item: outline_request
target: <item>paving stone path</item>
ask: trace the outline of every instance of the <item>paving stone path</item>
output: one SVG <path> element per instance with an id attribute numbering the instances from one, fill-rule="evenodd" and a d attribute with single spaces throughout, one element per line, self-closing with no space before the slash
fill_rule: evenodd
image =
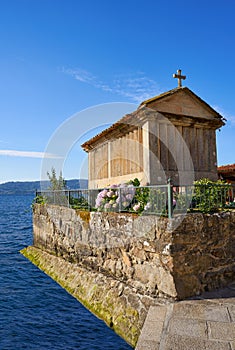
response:
<path id="1" fill-rule="evenodd" d="M 171 304 L 165 305 L 154 306 L 150 308 L 137 344 L 136 350 L 235 350 L 235 282 L 228 287 L 214 292 L 205 293 L 199 297 Z"/>

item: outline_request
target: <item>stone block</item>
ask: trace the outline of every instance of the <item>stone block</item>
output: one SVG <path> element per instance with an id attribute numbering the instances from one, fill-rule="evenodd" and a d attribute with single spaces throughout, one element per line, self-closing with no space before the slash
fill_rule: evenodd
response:
<path id="1" fill-rule="evenodd" d="M 135 270 L 134 277 L 135 279 L 145 284 L 149 282 L 150 278 L 155 278 L 152 276 L 155 276 L 156 280 L 159 273 L 158 270 L 149 264 L 135 264 L 134 267 L 134 272 Z M 157 281 L 156 282 L 157 284 Z"/>
<path id="2" fill-rule="evenodd" d="M 230 322 L 229 313 L 228 315 L 227 309 L 226 307 L 211 305 L 195 304 L 195 302 L 188 303 L 182 302 L 181 302 L 174 305 L 174 314 L 176 317 L 180 317 L 188 319 L 193 319 L 223 322 Z"/>
<path id="3" fill-rule="evenodd" d="M 133 247 L 130 252 L 131 256 L 132 254 L 133 259 L 139 262 L 142 262 L 146 261 L 147 257 L 147 255 L 145 251 L 141 248 L 135 247 Z"/>
<path id="4" fill-rule="evenodd" d="M 161 349 L 159 348 L 160 344 L 155 342 L 156 341 L 149 340 L 145 340 L 141 341 L 141 339 L 138 343 L 137 348 L 136 346 L 135 350 L 157 350 Z"/>
<path id="5" fill-rule="evenodd" d="M 148 321 L 146 320 L 142 329 L 141 336 L 140 334 L 140 339 L 146 341 L 154 341 L 158 343 L 159 342 L 160 344 L 161 334 L 162 336 L 163 325 L 164 323 L 160 321 L 156 322 L 155 320 L 154 322 Z"/>
<path id="6" fill-rule="evenodd" d="M 215 322 L 208 321 L 209 335 L 209 339 L 213 339 L 234 341 L 235 339 L 235 323 Z"/>
<path id="7" fill-rule="evenodd" d="M 165 345 L 162 349 L 167 350 L 231 350 L 229 343 L 230 342 L 217 342 L 190 337 L 189 335 L 185 336 L 179 335 L 171 335 L 167 337 L 167 339 Z"/>
<path id="8" fill-rule="evenodd" d="M 228 311 L 232 321 L 235 323 L 235 299 L 234 301 L 234 305 L 228 306 Z"/>
<path id="9" fill-rule="evenodd" d="M 170 320 L 169 327 L 169 331 L 173 336 L 173 334 L 183 336 L 187 336 L 190 334 L 191 337 L 194 337 L 203 339 L 207 339 L 207 326 L 205 321 L 192 319 L 185 319 L 174 317 Z"/>
<path id="10" fill-rule="evenodd" d="M 154 216 L 140 216 L 136 218 L 135 219 L 133 223 L 133 235 L 136 237 L 145 237 L 146 239 L 153 240 L 156 238 L 156 227 L 155 220 Z"/>
<path id="11" fill-rule="evenodd" d="M 129 255 L 123 250 L 122 249 L 123 262 L 126 266 L 131 267 L 132 265 Z"/>
<path id="12" fill-rule="evenodd" d="M 160 278 L 157 279 L 158 290 L 169 296 L 173 297 L 173 298 L 177 296 L 177 293 L 173 276 L 170 273 L 170 272 L 161 267 L 159 267 L 159 274 Z"/>
<path id="13" fill-rule="evenodd" d="M 146 322 L 157 322 L 159 321 L 164 322 L 166 314 L 167 308 L 167 306 L 150 306 L 146 320 Z"/>

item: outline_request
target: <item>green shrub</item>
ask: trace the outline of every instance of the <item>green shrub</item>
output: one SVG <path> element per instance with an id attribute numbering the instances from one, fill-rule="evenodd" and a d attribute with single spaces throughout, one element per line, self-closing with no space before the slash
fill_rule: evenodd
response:
<path id="1" fill-rule="evenodd" d="M 206 178 L 204 178 L 194 182 L 194 193 L 192 198 L 193 208 L 198 210 L 204 213 L 215 212 L 225 207 L 226 202 L 228 193 L 230 186 L 229 184 L 221 180 L 216 181 L 212 181 Z"/>
<path id="2" fill-rule="evenodd" d="M 78 198 L 70 197 L 69 201 L 71 208 L 79 210 L 87 210 L 91 209 L 89 204 L 87 200 L 82 196 Z"/>
<path id="3" fill-rule="evenodd" d="M 35 204 L 40 204 L 42 205 L 47 203 L 47 200 L 44 196 L 38 195 L 33 199 L 32 205 L 31 206 L 33 210 Z"/>

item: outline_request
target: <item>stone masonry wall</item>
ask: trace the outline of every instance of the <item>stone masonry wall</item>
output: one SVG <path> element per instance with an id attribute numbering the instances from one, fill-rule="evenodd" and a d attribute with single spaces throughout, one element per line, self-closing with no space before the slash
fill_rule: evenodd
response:
<path id="1" fill-rule="evenodd" d="M 200 214 L 189 214 L 183 219 L 179 216 L 171 220 L 154 216 L 138 216 L 134 214 L 92 212 L 79 212 L 68 208 L 49 205 L 36 205 L 34 209 L 34 246 L 82 267 L 107 275 L 125 284 L 140 294 L 154 298 L 165 297 L 176 299 L 183 299 L 200 293 L 206 290 L 211 290 L 226 285 L 234 279 L 235 271 L 234 253 L 235 249 L 235 212 L 227 212 L 210 215 Z"/>
<path id="2" fill-rule="evenodd" d="M 92 312 L 103 320 L 130 344 L 134 347 L 138 339 L 150 306 L 162 305 L 200 293 L 205 290 L 210 290 L 227 284 L 234 279 L 235 271 L 234 261 L 235 239 L 235 211 L 211 215 L 195 214 L 188 215 L 183 219 L 180 215 L 171 220 L 154 216 L 138 216 L 133 214 L 111 213 L 89 213 L 52 205 L 34 205 L 34 246 L 25 248 L 21 253 L 51 277 L 88 308 Z"/>

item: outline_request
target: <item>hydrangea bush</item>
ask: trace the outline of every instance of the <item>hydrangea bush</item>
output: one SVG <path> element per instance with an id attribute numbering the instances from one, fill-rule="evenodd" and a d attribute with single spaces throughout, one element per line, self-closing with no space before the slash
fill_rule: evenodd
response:
<path id="1" fill-rule="evenodd" d="M 98 195 L 97 195 L 95 207 L 97 211 L 125 211 L 139 213 L 156 213 L 165 214 L 166 210 L 166 193 L 156 189 L 152 188 L 144 187 L 140 187 L 140 182 L 137 178 L 128 182 L 117 185 L 113 185 L 100 191 Z"/>
<path id="2" fill-rule="evenodd" d="M 134 199 L 136 191 L 135 187 L 136 183 L 133 181 L 128 181 L 130 182 L 120 184 L 118 185 L 113 185 L 108 188 L 103 189 L 97 196 L 96 200 L 96 204 L 95 206 L 98 211 L 119 211 L 128 210 L 135 206 Z M 134 207 L 133 210 L 135 210 Z"/>

